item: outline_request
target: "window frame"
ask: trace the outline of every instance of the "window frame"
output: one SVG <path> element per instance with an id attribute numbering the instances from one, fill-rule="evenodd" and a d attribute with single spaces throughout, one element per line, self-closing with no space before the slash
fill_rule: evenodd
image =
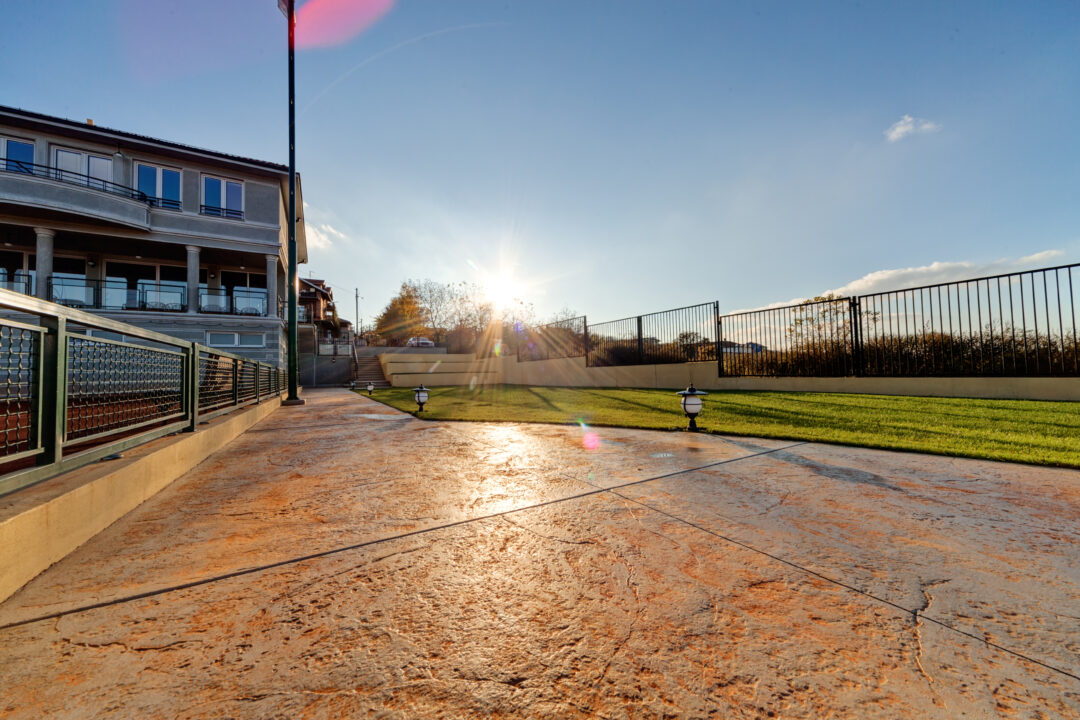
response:
<path id="1" fill-rule="evenodd" d="M 245 181 L 239 179 L 227 177 L 210 173 L 201 173 L 200 180 L 200 214 L 216 217 L 242 221 L 246 220 L 246 198 Z M 206 201 L 206 179 L 218 180 L 221 184 L 221 206 L 209 206 Z M 227 207 L 227 183 L 233 183 L 240 186 L 240 210 L 232 210 Z M 239 216 L 229 215 L 230 212 L 238 212 Z M 211 208 L 217 212 L 207 212 L 207 208 Z"/>
<path id="2" fill-rule="evenodd" d="M 36 164 L 36 141 L 31 139 L 22 138 L 9 135 L 0 135 L 0 160 L 3 164 L 3 170 L 8 172 L 8 143 L 13 142 L 30 145 L 32 149 L 30 164 Z M 11 172 L 19 172 L 27 174 L 34 174 L 34 168 L 32 167 L 24 171 L 11 170 Z M 23 162 L 16 159 L 14 162 Z"/>
<path id="3" fill-rule="evenodd" d="M 57 175 L 56 179 L 62 181 L 102 190 L 107 190 L 106 185 L 113 185 L 112 173 L 114 157 L 94 151 L 67 146 L 57 145 L 51 145 L 51 154 L 52 166 Z M 110 178 L 97 178 L 89 175 L 89 163 L 91 157 L 108 161 L 110 170 Z M 79 170 L 75 171 L 61 170 L 58 159 L 60 151 L 80 155 Z M 75 172 L 83 177 L 75 181 L 63 179 L 62 172 Z M 95 185 L 94 180 L 101 185 Z"/>
<path id="4" fill-rule="evenodd" d="M 207 346 L 215 348 L 245 348 L 249 349 L 266 347 L 266 338 L 265 333 L 259 333 L 232 331 L 206 330 L 205 340 Z M 213 344 L 211 341 L 211 335 L 232 335 L 232 340 L 231 344 Z M 251 337 L 259 336 L 260 340 L 259 344 L 248 345 L 240 343 L 240 336 Z"/>
<path id="5" fill-rule="evenodd" d="M 170 166 L 152 162 L 135 159 L 133 163 L 133 187 L 138 192 L 142 192 L 139 188 L 139 167 L 146 167 L 155 170 L 155 193 L 151 198 L 153 207 L 179 212 L 183 211 L 183 172 L 182 168 Z M 169 200 L 167 205 L 162 195 L 163 185 L 163 172 L 166 170 L 177 173 L 179 177 L 178 189 L 179 198 L 175 201 Z M 171 203 L 176 202 L 175 208 Z"/>

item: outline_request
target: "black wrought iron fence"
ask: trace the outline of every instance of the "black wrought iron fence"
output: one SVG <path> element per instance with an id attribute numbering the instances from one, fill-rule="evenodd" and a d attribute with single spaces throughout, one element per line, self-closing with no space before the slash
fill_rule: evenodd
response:
<path id="1" fill-rule="evenodd" d="M 526 327 L 523 331 L 523 337 L 519 339 L 517 353 L 518 361 L 533 361 L 560 358 L 583 357 L 586 353 L 586 340 L 588 329 L 586 318 L 583 316 L 550 323 L 536 328 Z"/>
<path id="2" fill-rule="evenodd" d="M 794 305 L 730 314 L 719 318 L 721 360 L 719 370 L 721 375 L 736 376 L 841 376 L 854 374 L 852 353 L 853 323 L 850 298 L 828 298 Z"/>
<path id="3" fill-rule="evenodd" d="M 0 309 L 7 312 L 0 320 L 0 409 L 4 418 L 0 430 L 0 495 L 167 434 L 196 428 L 200 421 L 283 392 L 283 373 L 274 366 L 95 315 L 0 289 Z M 98 336 L 100 331 L 123 340 Z"/>
<path id="4" fill-rule="evenodd" d="M 847 376 L 1080 376 L 1080 267 L 1080 263 L 850 297 L 827 296 L 791 305 L 720 315 L 717 302 L 590 325 L 584 317 L 529 330 L 517 358 L 524 361 L 585 354 L 587 365 L 595 367 L 716 360 L 720 376 Z"/>
<path id="5" fill-rule="evenodd" d="M 1080 376 L 1080 347 L 1078 337 L 1077 293 L 1080 289 L 1080 264 L 1076 264 L 859 296 L 853 300 L 861 320 L 858 341 L 853 348 L 859 373 L 879 376 Z"/>
<path id="6" fill-rule="evenodd" d="M 591 366 L 609 366 L 647 364 L 664 364 L 717 359 L 717 327 L 718 307 L 714 302 L 623 319 L 589 326 L 587 364 Z"/>

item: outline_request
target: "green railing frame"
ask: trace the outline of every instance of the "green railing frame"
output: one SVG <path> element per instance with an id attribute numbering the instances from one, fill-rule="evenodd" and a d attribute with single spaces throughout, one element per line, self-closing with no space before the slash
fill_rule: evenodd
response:
<path id="1" fill-rule="evenodd" d="M 34 333 L 33 350 L 36 357 L 31 385 L 35 388 L 30 407 L 29 449 L 0 457 L 0 463 L 8 464 L 34 457 L 36 464 L 0 475 L 0 496 L 167 435 L 195 430 L 199 424 L 226 413 L 278 396 L 285 391 L 286 377 L 281 368 L 228 352 L 0 288 L 0 311 L 36 317 L 37 326 L 19 317 L 0 317 L 0 326 Z M 165 347 L 155 347 L 92 336 L 86 339 L 95 343 L 149 350 L 182 358 L 181 403 L 178 412 L 72 439 L 68 437 L 68 395 L 70 371 L 67 354 L 69 337 L 87 337 L 69 330 L 71 325 L 116 333 Z M 200 410 L 199 393 L 202 376 L 200 370 L 204 358 L 232 366 L 232 398 L 227 404 L 216 403 L 212 409 Z M 250 374 L 254 370 L 254 392 L 241 396 L 239 382 L 244 373 Z M 67 454 L 65 448 L 94 442 L 95 446 Z M 131 433 L 149 425 L 157 426 L 142 432 Z M 125 435 L 110 442 L 111 435 Z"/>

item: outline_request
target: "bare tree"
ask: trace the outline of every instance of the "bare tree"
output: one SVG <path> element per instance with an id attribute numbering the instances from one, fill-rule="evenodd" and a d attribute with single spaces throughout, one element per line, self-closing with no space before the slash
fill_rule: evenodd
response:
<path id="1" fill-rule="evenodd" d="M 450 327 L 450 323 L 454 310 L 454 303 L 457 286 L 426 279 L 422 281 L 408 281 L 414 289 L 426 324 L 433 335 L 436 342 L 442 341 L 446 332 Z"/>

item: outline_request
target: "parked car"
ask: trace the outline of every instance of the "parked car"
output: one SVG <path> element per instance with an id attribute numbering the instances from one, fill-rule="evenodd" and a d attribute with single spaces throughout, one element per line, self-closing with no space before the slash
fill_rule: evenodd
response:
<path id="1" fill-rule="evenodd" d="M 406 346 L 409 347 L 435 347 L 435 343 L 429 339 L 424 337 L 412 337 L 407 341 Z"/>

